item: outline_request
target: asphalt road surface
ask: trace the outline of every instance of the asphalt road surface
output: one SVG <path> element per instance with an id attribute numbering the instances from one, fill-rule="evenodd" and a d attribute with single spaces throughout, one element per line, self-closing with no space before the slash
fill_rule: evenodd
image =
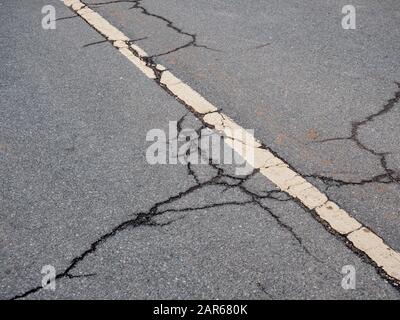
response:
<path id="1" fill-rule="evenodd" d="M 278 188 L 257 170 L 247 175 L 237 175 L 233 164 L 150 164 L 145 154 L 151 144 L 146 137 L 153 128 L 169 132 L 170 122 L 176 123 L 178 133 L 183 129 L 199 130 L 205 126 L 192 111 L 148 78 L 99 33 L 61 1 L 41 0 L 20 1 L 0 0 L 1 31 L 0 78 L 0 299 L 400 299 L 400 292 L 396 281 L 385 276 L 375 263 L 322 223 L 303 205 Z M 357 19 L 356 30 L 346 30 L 341 27 L 343 1 L 250 0 L 246 1 L 166 0 L 119 1 L 85 0 L 85 4 L 103 17 L 151 56 L 152 61 L 160 63 L 244 128 L 253 130 L 259 140 L 358 221 L 378 234 L 391 249 L 400 252 L 400 2 L 396 0 L 376 1 L 353 1 Z M 56 10 L 56 30 L 42 28 L 42 7 L 51 4 Z M 52 266 L 57 274 L 55 291 L 42 287 L 42 266 Z M 356 275 L 355 288 L 343 286 L 344 266 L 353 266 Z"/>

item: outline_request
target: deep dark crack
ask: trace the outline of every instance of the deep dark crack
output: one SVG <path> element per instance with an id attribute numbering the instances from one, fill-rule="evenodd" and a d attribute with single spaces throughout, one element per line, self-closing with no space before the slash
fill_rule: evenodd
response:
<path id="1" fill-rule="evenodd" d="M 381 174 L 368 179 L 364 179 L 357 181 L 347 181 L 335 178 L 325 176 L 317 174 L 312 174 L 314 175 L 302 175 L 304 176 L 302 177 L 315 179 L 323 182 L 326 186 L 326 190 L 328 190 L 333 187 L 352 186 L 361 186 L 373 183 L 390 184 L 394 183 L 393 182 L 387 174 Z"/>
<path id="2" fill-rule="evenodd" d="M 98 41 L 87 44 L 82 47 L 85 48 L 99 44 L 101 44 L 109 42 L 108 40 L 101 40 L 103 41 Z"/>
<path id="3" fill-rule="evenodd" d="M 165 22 L 167 27 L 173 30 L 177 33 L 186 37 L 189 37 L 189 41 L 182 45 L 162 53 L 152 55 L 150 58 L 154 58 L 164 56 L 178 51 L 190 47 L 202 48 L 204 49 L 217 52 L 223 52 L 217 49 L 206 46 L 198 43 L 197 36 L 196 34 L 185 31 L 181 28 L 177 27 L 174 22 L 161 15 L 153 13 L 143 6 L 142 0 L 114 0 L 116 1 L 96 2 L 98 3 L 84 4 L 89 7 L 94 6 L 99 6 L 120 3 L 130 3 L 134 5 L 128 9 L 140 10 L 142 14 Z M 80 2 L 84 3 L 83 1 Z"/>
<path id="4" fill-rule="evenodd" d="M 385 173 L 373 177 L 368 179 L 363 179 L 359 181 L 346 181 L 315 174 L 306 176 L 310 178 L 314 178 L 322 181 L 330 187 L 334 186 L 339 187 L 347 185 L 364 185 L 370 183 L 383 183 L 387 184 L 394 183 L 400 183 L 400 173 L 393 170 L 388 167 L 387 161 L 386 157 L 391 153 L 387 152 L 378 152 L 368 146 L 359 139 L 359 128 L 374 120 L 376 118 L 386 114 L 391 111 L 400 100 L 400 82 L 395 82 L 398 88 L 393 97 L 387 100 L 380 110 L 368 116 L 364 119 L 360 121 L 351 122 L 351 135 L 347 137 L 330 138 L 316 141 L 313 143 L 322 143 L 336 141 L 350 140 L 356 143 L 359 148 L 371 154 L 379 159 L 381 167 Z"/>
<path id="5" fill-rule="evenodd" d="M 56 21 L 66 20 L 76 18 L 80 16 L 76 14 L 77 15 L 63 17 L 57 18 Z"/>

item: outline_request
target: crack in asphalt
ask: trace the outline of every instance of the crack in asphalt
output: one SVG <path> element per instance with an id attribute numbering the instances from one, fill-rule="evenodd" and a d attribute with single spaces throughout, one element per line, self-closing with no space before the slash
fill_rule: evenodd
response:
<path id="1" fill-rule="evenodd" d="M 183 49 L 190 47 L 202 48 L 208 50 L 216 52 L 222 52 L 221 50 L 209 47 L 205 45 L 198 44 L 197 39 L 197 34 L 187 32 L 182 29 L 177 27 L 174 22 L 168 19 L 161 15 L 153 13 L 143 6 L 142 0 L 116 0 L 112 1 L 100 2 L 95 3 L 87 4 L 83 1 L 80 1 L 89 7 L 92 6 L 99 6 L 120 3 L 130 3 L 134 5 L 127 10 L 138 9 L 142 12 L 141 13 L 147 16 L 155 18 L 162 21 L 166 23 L 166 27 L 171 29 L 179 34 L 190 38 L 190 41 L 180 46 L 165 52 L 157 54 L 150 56 L 150 58 L 154 58 L 163 56 L 171 54 Z"/>
<path id="2" fill-rule="evenodd" d="M 356 143 L 359 148 L 379 158 L 380 164 L 385 173 L 383 174 L 377 175 L 369 179 L 363 179 L 359 181 L 346 181 L 325 176 L 316 174 L 310 175 L 305 175 L 304 177 L 314 178 L 322 181 L 328 185 L 328 188 L 333 187 L 339 187 L 349 185 L 363 185 L 371 183 L 382 183 L 387 184 L 396 183 L 400 183 L 400 173 L 393 170 L 388 167 L 387 161 L 386 157 L 391 154 L 388 152 L 378 152 L 368 146 L 359 139 L 359 128 L 367 124 L 377 118 L 390 112 L 400 100 L 400 82 L 395 82 L 398 88 L 393 97 L 387 100 L 380 110 L 368 116 L 364 120 L 351 122 L 351 135 L 347 137 L 330 138 L 321 140 L 314 141 L 314 143 L 323 143 L 333 141 L 337 141 L 350 140 Z"/>
<path id="3" fill-rule="evenodd" d="M 95 45 L 100 44 L 101 44 L 109 42 L 108 40 L 101 40 L 103 41 L 98 41 L 90 43 L 87 44 L 82 47 L 85 48 Z"/>
<path id="4" fill-rule="evenodd" d="M 79 15 L 72 15 L 74 16 L 61 17 L 56 19 L 55 21 L 67 20 L 70 19 L 79 17 Z"/>
<path id="5" fill-rule="evenodd" d="M 359 181 L 347 181 L 335 178 L 325 176 L 316 174 L 311 174 L 313 175 L 303 175 L 304 178 L 310 178 L 322 181 L 326 186 L 325 191 L 329 190 L 329 189 L 334 187 L 351 186 L 361 186 L 373 183 L 388 184 L 392 184 L 393 182 L 388 176 L 387 174 L 381 174 L 373 177 L 369 179 L 363 179 Z"/>
<path id="6" fill-rule="evenodd" d="M 271 190 L 262 195 L 254 192 L 245 187 L 243 184 L 260 171 L 254 169 L 250 174 L 243 176 L 236 176 L 226 173 L 224 169 L 214 163 L 212 159 L 208 157 L 208 165 L 217 171 L 215 175 L 203 182 L 201 182 L 192 166 L 191 162 L 187 163 L 188 176 L 193 177 L 195 181 L 194 185 L 162 201 L 157 202 L 147 211 L 136 213 L 134 218 L 129 219 L 115 226 L 109 231 L 90 244 L 88 248 L 79 255 L 73 258 L 63 272 L 57 274 L 55 279 L 71 279 L 96 276 L 96 274 L 75 275 L 71 272 L 91 254 L 95 254 L 98 248 L 107 241 L 126 229 L 134 229 L 138 227 L 165 227 L 184 217 L 164 223 L 159 223 L 154 219 L 167 213 L 181 213 L 213 208 L 228 206 L 234 206 L 255 205 L 260 208 L 276 221 L 277 225 L 288 232 L 296 241 L 303 251 L 319 262 L 324 263 L 323 261 L 310 252 L 299 235 L 294 230 L 291 226 L 286 223 L 266 205 L 260 201 L 266 199 L 281 201 L 293 201 L 289 198 L 283 199 L 279 196 L 282 192 L 278 190 Z M 188 207 L 176 209 L 170 208 L 162 209 L 163 206 L 173 203 L 195 192 L 210 186 L 223 186 L 230 189 L 237 188 L 244 195 L 249 197 L 241 201 L 228 201 L 208 204 L 196 207 Z M 10 299 L 15 300 L 27 297 L 43 289 L 43 287 L 36 287 L 15 296 Z M 182 128 L 182 123 L 186 116 L 186 114 L 178 121 L 181 127 L 177 127 L 179 133 Z M 198 131 L 205 129 L 203 125 Z M 186 156 L 190 156 L 189 152 Z"/>
<path id="7" fill-rule="evenodd" d="M 226 189 L 238 188 L 242 193 L 250 197 L 250 201 L 243 203 L 244 204 L 255 204 L 264 211 L 268 213 L 276 222 L 279 226 L 286 230 L 295 238 L 298 243 L 307 254 L 311 256 L 318 261 L 323 263 L 323 261 L 316 256 L 311 253 L 308 248 L 304 245 L 303 241 L 300 236 L 297 235 L 291 226 L 287 224 L 276 214 L 267 206 L 260 201 L 263 199 L 273 199 L 279 201 L 293 201 L 289 197 L 285 199 L 275 197 L 274 194 L 277 193 L 282 194 L 282 191 L 278 190 L 272 190 L 263 195 L 258 194 L 250 190 L 243 185 L 247 180 L 255 175 L 260 170 L 254 170 L 248 175 L 243 178 L 226 174 L 223 169 L 216 164 L 215 165 L 210 157 L 208 164 L 216 170 L 217 170 L 217 175 L 219 175 L 233 179 L 237 179 L 240 181 L 233 184 L 225 183 Z M 189 175 L 193 176 L 193 177 L 197 184 L 200 184 L 200 181 L 191 167 L 191 163 L 189 161 L 187 165 Z M 204 125 L 198 129 L 199 135 L 198 134 L 200 140 L 201 138 L 202 129 L 207 129 Z M 197 149 L 201 157 L 202 154 L 202 150 L 197 143 Z M 188 148 L 187 156 L 190 156 L 190 148 Z M 181 122 L 185 116 L 180 119 Z"/>

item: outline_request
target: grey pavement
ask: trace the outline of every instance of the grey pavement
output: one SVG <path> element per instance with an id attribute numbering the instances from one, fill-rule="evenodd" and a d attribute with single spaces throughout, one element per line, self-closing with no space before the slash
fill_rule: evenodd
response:
<path id="1" fill-rule="evenodd" d="M 400 291 L 382 278 L 368 260 L 350 250 L 340 238 L 328 232 L 307 210 L 278 190 L 257 172 L 246 176 L 235 176 L 231 165 L 151 165 L 146 161 L 147 131 L 157 128 L 168 131 L 169 121 L 179 121 L 181 128 L 201 129 L 202 124 L 181 104 L 146 77 L 100 35 L 59 1 L 52 1 L 59 19 L 56 30 L 43 30 L 41 8 L 50 2 L 45 0 L 19 1 L 1 0 L 0 166 L 0 299 L 22 298 L 33 299 L 400 299 Z M 255 135 L 357 218 L 377 232 L 395 249 L 400 250 L 399 173 L 399 87 L 395 82 L 400 81 L 399 40 L 400 3 L 391 0 L 379 5 L 370 0 L 359 3 L 358 29 L 345 31 L 340 26 L 342 1 L 249 1 L 245 3 L 216 1 L 114 1 L 101 5 L 101 1 L 85 1 L 132 39 L 139 39 L 138 44 L 245 128 L 255 129 Z M 58 274 L 56 291 L 41 289 L 41 267 L 53 264 Z M 357 275 L 356 290 L 345 290 L 342 286 L 342 267 L 353 264 Z"/>

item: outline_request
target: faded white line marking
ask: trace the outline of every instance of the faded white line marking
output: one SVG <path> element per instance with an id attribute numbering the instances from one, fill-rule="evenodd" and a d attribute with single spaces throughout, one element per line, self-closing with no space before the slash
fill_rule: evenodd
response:
<path id="1" fill-rule="evenodd" d="M 227 137 L 226 142 L 248 162 L 254 168 L 259 169 L 263 175 L 280 189 L 299 201 L 306 207 L 312 210 L 336 232 L 345 236 L 359 250 L 363 252 L 395 282 L 400 284 L 400 254 L 385 244 L 382 239 L 355 219 L 333 202 L 328 200 L 327 196 L 292 169 L 284 161 L 262 146 L 258 140 L 224 114 L 188 85 L 176 77 L 162 65 L 158 65 L 154 68 L 161 73 L 160 83 L 168 88 L 168 90 L 202 116 L 202 120 L 207 124 L 213 127 L 215 131 Z M 157 79 L 154 69 L 148 66 L 145 61 L 148 56 L 146 52 L 136 45 L 130 43 L 128 38 L 100 15 L 77 0 L 64 0 L 65 5 L 71 8 L 107 39 L 113 42 L 114 46 L 150 79 Z M 252 147 L 252 158 L 246 152 L 247 148 L 243 148 L 242 141 L 237 141 L 231 133 L 241 129 L 247 147 Z"/>

